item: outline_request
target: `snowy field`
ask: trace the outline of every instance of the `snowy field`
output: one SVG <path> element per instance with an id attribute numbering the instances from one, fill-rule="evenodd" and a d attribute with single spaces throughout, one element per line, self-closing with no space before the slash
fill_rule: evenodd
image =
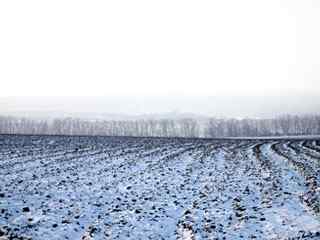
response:
<path id="1" fill-rule="evenodd" d="M 0 239 L 70 240 L 131 239 L 282 239 L 320 239 L 320 140 L 314 139 L 226 139 L 222 140 L 100 137 L 59 137 L 21 136 L 0 136 Z"/>

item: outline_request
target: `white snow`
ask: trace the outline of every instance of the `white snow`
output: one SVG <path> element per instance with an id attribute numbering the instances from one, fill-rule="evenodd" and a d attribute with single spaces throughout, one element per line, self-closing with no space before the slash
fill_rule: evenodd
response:
<path id="1" fill-rule="evenodd" d="M 225 140 L 97 137 L 70 137 L 0 136 L 5 139 L 0 145 L 0 193 L 5 194 L 0 199 L 0 228 L 7 235 L 30 237 L 34 239 L 143 239 L 262 239 L 286 239 L 291 238 L 320 239 L 320 220 L 314 207 L 318 200 L 317 187 L 306 183 L 310 176 L 316 176 L 318 168 L 316 156 L 319 152 L 317 143 L 312 140 L 269 139 Z"/>

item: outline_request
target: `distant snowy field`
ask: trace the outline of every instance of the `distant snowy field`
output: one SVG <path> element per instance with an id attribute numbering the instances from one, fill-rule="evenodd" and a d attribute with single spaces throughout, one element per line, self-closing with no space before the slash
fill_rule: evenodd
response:
<path id="1" fill-rule="evenodd" d="M 107 137 L 4 136 L 0 137 L 0 239 L 32 239 L 36 240 L 51 239 L 57 240 L 66 239 L 74 240 L 129 239 L 320 239 L 320 140 L 316 138 L 282 139 L 183 139 Z"/>

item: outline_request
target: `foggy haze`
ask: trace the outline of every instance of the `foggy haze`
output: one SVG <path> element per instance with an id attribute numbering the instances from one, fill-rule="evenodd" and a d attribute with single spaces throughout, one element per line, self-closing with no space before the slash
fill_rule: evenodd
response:
<path id="1" fill-rule="evenodd" d="M 130 97 L 126 96 L 112 97 L 14 97 L 0 98 L 0 111 L 2 115 L 48 118 L 49 117 L 69 117 L 92 118 L 112 118 L 116 119 L 120 118 L 141 117 L 157 117 L 157 116 L 174 118 L 176 116 L 186 114 L 189 116 L 196 115 L 199 117 L 203 116 L 218 117 L 233 117 L 237 118 L 252 117 L 273 117 L 285 114 L 301 114 L 318 113 L 320 108 L 320 97 L 315 95 L 297 95 L 275 96 L 222 96 L 216 97 L 192 96 L 148 96 Z"/>
<path id="2" fill-rule="evenodd" d="M 252 0 L 238 1 L 234 0 L 222 1 L 114 1 L 59 1 L 50 2 L 33 0 L 16 3 L 12 1 L 0 1 L 0 115 L 12 115 L 38 117 L 59 117 L 70 116 L 92 118 L 155 114 L 179 115 L 184 113 L 222 117 L 272 117 L 283 114 L 293 114 L 318 113 L 320 108 L 320 8 L 319 1 L 314 0 L 296 1 L 280 0 L 260 1 Z"/>

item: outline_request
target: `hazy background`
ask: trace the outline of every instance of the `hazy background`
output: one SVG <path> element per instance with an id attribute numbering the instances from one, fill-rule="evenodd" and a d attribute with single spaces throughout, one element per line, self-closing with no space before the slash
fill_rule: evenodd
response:
<path id="1" fill-rule="evenodd" d="M 251 117 L 270 116 L 287 113 L 312 113 L 320 111 L 320 3 L 316 0 L 280 0 L 260 1 L 256 0 L 196 1 L 178 1 L 174 0 L 154 1 L 67 1 L 44 1 L 0 1 L 0 114 L 15 114 L 45 116 L 75 115 L 98 116 L 109 114 L 191 113 L 232 117 Z"/>
<path id="2" fill-rule="evenodd" d="M 294 95 L 290 96 L 229 96 L 212 97 L 198 96 L 165 96 L 131 97 L 127 96 L 117 97 L 18 97 L 0 98 L 0 112 L 5 115 L 42 118 L 55 117 L 76 117 L 93 119 L 97 118 L 112 119 L 119 119 L 136 117 L 157 118 L 196 117 L 223 117 L 242 118 L 246 117 L 257 118 L 265 118 L 276 117 L 285 114 L 314 114 L 319 113 L 320 105 L 320 97 L 315 95 Z"/>

